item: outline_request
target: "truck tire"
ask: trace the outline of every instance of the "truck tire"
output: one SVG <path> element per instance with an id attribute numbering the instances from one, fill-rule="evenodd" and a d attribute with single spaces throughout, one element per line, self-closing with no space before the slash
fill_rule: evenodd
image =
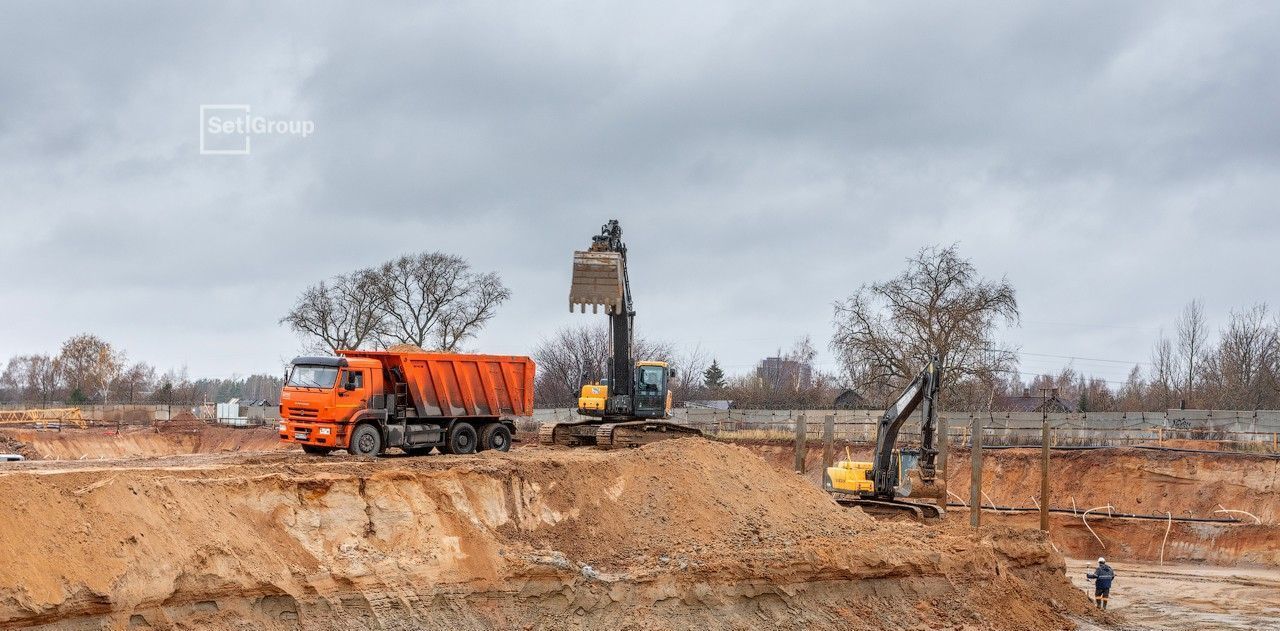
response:
<path id="1" fill-rule="evenodd" d="M 464 422 L 457 422 L 452 426 L 447 435 L 445 444 L 442 450 L 453 454 L 470 454 L 475 452 L 477 447 L 477 432 L 471 424 Z"/>
<path id="2" fill-rule="evenodd" d="M 313 455 L 326 456 L 332 451 L 332 448 L 312 445 L 307 445 L 303 444 L 302 448 L 305 453 Z"/>
<path id="3" fill-rule="evenodd" d="M 481 435 L 480 446 L 480 450 L 495 450 L 503 452 L 509 451 L 511 444 L 511 432 L 503 423 L 491 423 L 484 427 Z"/>
<path id="4" fill-rule="evenodd" d="M 382 438 L 378 428 L 371 424 L 364 424 L 359 426 L 351 436 L 348 451 L 351 455 L 362 456 L 376 456 L 381 455 L 383 451 Z"/>

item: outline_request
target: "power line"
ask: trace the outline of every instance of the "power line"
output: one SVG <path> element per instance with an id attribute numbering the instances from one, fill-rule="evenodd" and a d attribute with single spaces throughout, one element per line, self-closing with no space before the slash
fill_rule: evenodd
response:
<path id="1" fill-rule="evenodd" d="M 1009 349 L 991 348 L 981 349 L 990 352 L 997 352 L 1038 357 L 1044 357 L 1073 360 L 1110 363 L 1130 365 L 1150 365 L 1150 362 L 1131 360 L 1124 360 L 1095 358 L 1072 355 L 1061 355 L 1038 353 Z"/>

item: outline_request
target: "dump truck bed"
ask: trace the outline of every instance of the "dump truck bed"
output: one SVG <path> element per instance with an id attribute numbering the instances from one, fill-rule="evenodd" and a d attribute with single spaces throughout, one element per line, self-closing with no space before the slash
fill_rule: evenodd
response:
<path id="1" fill-rule="evenodd" d="M 408 386 L 410 395 L 419 418 L 508 417 L 532 416 L 533 410 L 535 364 L 529 357 L 517 356 L 422 352 L 366 351 L 338 351 L 342 356 L 371 358 L 381 361 L 386 370 L 400 369 Z"/>

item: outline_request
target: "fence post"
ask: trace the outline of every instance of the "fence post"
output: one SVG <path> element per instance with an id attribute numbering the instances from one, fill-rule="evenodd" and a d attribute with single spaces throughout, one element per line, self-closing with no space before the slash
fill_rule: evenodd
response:
<path id="1" fill-rule="evenodd" d="M 801 414 L 795 418 L 795 456 L 794 460 L 795 470 L 798 473 L 805 473 L 806 432 L 805 415 Z"/>
<path id="2" fill-rule="evenodd" d="M 937 466 L 937 478 L 940 494 L 936 501 L 936 505 L 941 513 L 945 515 L 948 501 L 948 477 L 949 473 L 948 456 L 949 447 L 948 420 L 947 415 L 939 413 L 937 417 Z"/>
<path id="3" fill-rule="evenodd" d="M 979 528 L 981 521 L 982 455 L 982 417 L 975 413 L 971 420 L 972 429 L 971 434 L 971 473 L 970 506 L 970 521 L 972 527 Z"/>
<path id="4" fill-rule="evenodd" d="M 834 414 L 829 414 L 824 416 L 824 441 L 823 464 L 823 470 L 834 465 L 834 424 L 835 418 Z"/>

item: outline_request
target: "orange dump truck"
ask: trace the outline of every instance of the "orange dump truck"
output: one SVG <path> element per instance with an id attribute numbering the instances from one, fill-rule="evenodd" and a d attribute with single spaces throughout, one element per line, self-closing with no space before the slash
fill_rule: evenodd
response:
<path id="1" fill-rule="evenodd" d="M 488 449 L 507 451 L 511 444 L 515 418 L 532 415 L 535 365 L 529 357 L 423 352 L 360 351 L 343 350 L 335 357 L 298 357 L 293 360 L 280 397 L 280 440 L 300 444 L 306 452 L 322 455 L 339 448 L 357 455 L 379 455 L 389 448 L 398 448 L 410 454 L 426 454 L 436 447 L 443 453 L 465 454 Z"/>

